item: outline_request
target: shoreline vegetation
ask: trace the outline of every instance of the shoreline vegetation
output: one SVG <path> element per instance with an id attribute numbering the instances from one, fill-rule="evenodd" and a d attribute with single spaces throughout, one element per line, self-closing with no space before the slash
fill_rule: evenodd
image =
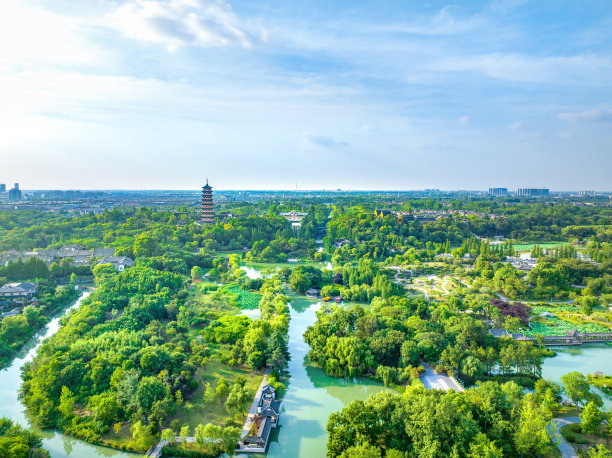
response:
<path id="1" fill-rule="evenodd" d="M 575 403 L 585 411 L 592 401 L 599 410 L 602 404 L 583 386 L 607 384 L 595 376 L 559 385 L 541 380 L 543 358 L 553 355 L 537 337 L 575 330 L 591 332 L 612 329 L 612 316 L 607 307 L 612 301 L 612 211 L 606 206 L 575 207 L 562 201 L 547 206 L 525 201 L 416 199 L 382 202 L 369 195 L 351 198 L 335 197 L 328 203 L 310 197 L 225 204 L 237 216 L 208 226 L 196 225 L 186 209 L 177 213 L 146 208 L 107 211 L 100 215 L 69 217 L 13 213 L 0 214 L 0 224 L 12 224 L 16 229 L 0 234 L 0 249 L 32 249 L 72 243 L 89 249 L 109 245 L 135 262 L 120 273 L 110 264 L 75 267 L 69 262 L 36 276 L 11 266 L 7 280 L 39 280 L 42 292 L 65 302 L 68 286 L 57 286 L 61 277 L 75 283 L 77 275 L 92 274 L 97 288 L 63 323 L 57 334 L 42 345 L 35 359 L 24 368 L 20 395 L 34 424 L 121 450 L 145 451 L 163 437 L 196 437 L 197 442 L 173 444 L 175 452 L 210 457 L 224 451 L 230 454 L 265 367 L 273 368 L 272 382 L 281 394 L 287 382 L 289 303 L 291 295 L 328 298 L 303 336 L 310 349 L 308 359 L 331 377 L 372 377 L 399 393 L 380 393 L 329 417 L 328 456 L 374 452 L 384 456 L 427 450 L 437 453 L 549 454 L 551 445 L 543 425 L 562 409 L 562 393 L 571 398 L 572 382 L 583 388 Z M 464 393 L 449 393 L 424 390 L 420 381 L 423 363 L 456 378 L 468 388 Z M 442 422 L 447 412 L 452 437 L 458 438 L 454 450 L 441 429 L 417 427 L 421 414 Z M 363 429 L 366 422 L 395 418 L 402 433 Z M 306 212 L 299 231 L 277 214 L 297 208 Z M 491 328 L 536 337 L 532 342 L 492 336 Z M 432 407 L 459 406 L 461 412 L 433 411 Z M 252 319 L 239 313 L 259 310 L 260 319 Z M 516 256 L 519 250 L 531 256 L 527 261 Z M 366 411 L 369 421 L 352 413 Z M 523 387 L 531 387 L 535 393 L 523 395 Z M 7 337 L 0 333 L 0 345 L 7 345 Z M 384 204 L 390 212 L 373 212 Z M 30 309 L 21 320 L 35 317 Z M 346 428 L 361 434 L 346 436 Z M 426 214 L 429 219 L 406 217 Z"/>

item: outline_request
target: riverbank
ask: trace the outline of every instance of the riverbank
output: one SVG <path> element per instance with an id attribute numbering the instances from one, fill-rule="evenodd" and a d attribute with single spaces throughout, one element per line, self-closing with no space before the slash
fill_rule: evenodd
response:
<path id="1" fill-rule="evenodd" d="M 286 392 L 282 399 L 282 405 L 279 426 L 273 431 L 266 456 L 271 457 L 326 456 L 327 433 L 326 428 L 329 415 L 340 410 L 355 399 L 366 399 L 369 395 L 382 391 L 396 392 L 378 382 L 363 377 L 347 378 L 334 378 L 326 375 L 324 371 L 308 362 L 307 355 L 309 348 L 303 337 L 306 328 L 316 322 L 316 311 L 320 309 L 321 303 L 317 300 L 291 295 L 291 318 L 289 330 L 289 351 L 292 357 L 288 367 L 289 375 Z"/>
<path id="2" fill-rule="evenodd" d="M 25 427 L 30 427 L 43 438 L 43 447 L 49 451 L 52 458 L 106 457 L 111 458 L 132 458 L 137 455 L 127 453 L 103 447 L 96 446 L 62 434 L 54 430 L 46 430 L 42 431 L 31 424 L 26 416 L 25 409 L 18 398 L 18 392 L 22 382 L 21 377 L 21 367 L 33 359 L 43 341 L 52 336 L 59 330 L 61 323 L 61 318 L 77 307 L 92 293 L 88 290 L 83 292 L 80 297 L 66 308 L 53 316 L 51 320 L 30 339 L 17 354 L 8 367 L 0 370 L 0 417 L 7 417 Z"/>
<path id="3" fill-rule="evenodd" d="M 54 316 L 62 311 L 77 299 L 80 293 L 71 286 L 62 289 L 58 289 L 54 296 L 46 303 L 31 310 L 34 315 L 24 316 L 23 309 L 19 315 L 12 317 L 7 317 L 0 321 L 2 324 L 0 330 L 2 332 L 4 343 L 3 351 L 0 355 L 0 368 L 5 368 L 18 353 L 24 345 L 48 323 L 52 320 Z M 9 325 L 14 329 L 12 331 L 8 329 Z"/>

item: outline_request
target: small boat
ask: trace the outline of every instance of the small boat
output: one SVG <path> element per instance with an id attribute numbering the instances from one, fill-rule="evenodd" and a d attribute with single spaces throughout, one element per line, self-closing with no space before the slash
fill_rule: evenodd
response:
<path id="1" fill-rule="evenodd" d="M 335 300 L 336 303 L 340 303 L 342 302 L 342 298 L 340 297 L 336 297 Z"/>
<path id="2" fill-rule="evenodd" d="M 332 298 L 328 296 L 327 296 L 322 299 L 324 302 L 328 302 L 332 300 Z"/>

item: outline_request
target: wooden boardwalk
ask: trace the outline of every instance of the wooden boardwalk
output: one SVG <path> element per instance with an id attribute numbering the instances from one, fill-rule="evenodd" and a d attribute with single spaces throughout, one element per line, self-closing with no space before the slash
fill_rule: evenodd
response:
<path id="1" fill-rule="evenodd" d="M 252 404 L 250 408 L 244 425 L 242 429 L 241 440 L 248 436 L 255 417 L 257 414 L 257 410 L 260 398 L 261 398 L 263 389 L 267 384 L 267 377 L 271 372 L 271 368 L 267 368 L 265 372 L 261 383 L 256 393 Z M 263 450 L 251 448 L 247 449 L 243 447 L 242 440 L 239 444 L 239 448 L 235 451 L 238 453 L 265 453 L 265 447 Z"/>

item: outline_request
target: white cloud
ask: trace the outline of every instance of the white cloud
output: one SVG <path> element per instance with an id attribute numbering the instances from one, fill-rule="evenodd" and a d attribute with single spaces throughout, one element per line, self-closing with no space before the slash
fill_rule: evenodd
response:
<path id="1" fill-rule="evenodd" d="M 25 6 L 23 2 L 8 0 L 0 3 L 0 65 L 35 66 L 39 69 L 41 64 L 48 65 L 59 65 L 92 64 L 99 61 L 101 51 L 87 40 L 82 32 L 88 26 L 85 20 L 59 14 L 39 8 Z"/>
<path id="2" fill-rule="evenodd" d="M 471 71 L 481 73 L 491 78 L 521 82 L 553 82 L 571 82 L 575 84 L 593 83 L 598 84 L 609 84 L 608 75 L 612 74 L 612 62 L 609 58 L 592 55 L 583 55 L 541 58 L 536 56 L 531 56 L 516 54 L 492 53 L 490 54 L 456 57 L 450 57 L 433 62 L 428 67 L 434 71 L 449 72 Z"/>
<path id="3" fill-rule="evenodd" d="M 316 146 L 324 148 L 343 148 L 349 146 L 349 143 L 344 141 L 340 141 L 330 137 L 312 134 L 308 132 L 302 132 L 297 136 L 305 143 Z"/>
<path id="4" fill-rule="evenodd" d="M 574 112 L 562 113 L 558 115 L 558 119 L 565 121 L 574 123 L 583 122 L 597 122 L 612 121 L 612 110 L 606 110 L 593 109 L 580 112 Z"/>
<path id="5" fill-rule="evenodd" d="M 459 123 L 463 125 L 465 125 L 469 123 L 470 122 L 470 118 L 467 116 L 461 116 L 458 120 Z"/>
<path id="6" fill-rule="evenodd" d="M 251 47 L 255 39 L 240 22 L 228 4 L 222 0 L 172 0 L 168 2 L 159 0 L 134 0 L 121 5 L 110 17 L 111 25 L 129 37 L 140 41 L 151 42 L 161 44 L 170 50 L 186 45 L 206 47 L 239 46 Z"/>
<path id="7" fill-rule="evenodd" d="M 383 31 L 419 35 L 433 36 L 436 35 L 452 35 L 470 32 L 483 25 L 482 18 L 476 15 L 465 19 L 460 19 L 452 14 L 453 6 L 447 6 L 432 16 L 418 18 L 409 23 L 387 25 L 377 28 Z"/>

